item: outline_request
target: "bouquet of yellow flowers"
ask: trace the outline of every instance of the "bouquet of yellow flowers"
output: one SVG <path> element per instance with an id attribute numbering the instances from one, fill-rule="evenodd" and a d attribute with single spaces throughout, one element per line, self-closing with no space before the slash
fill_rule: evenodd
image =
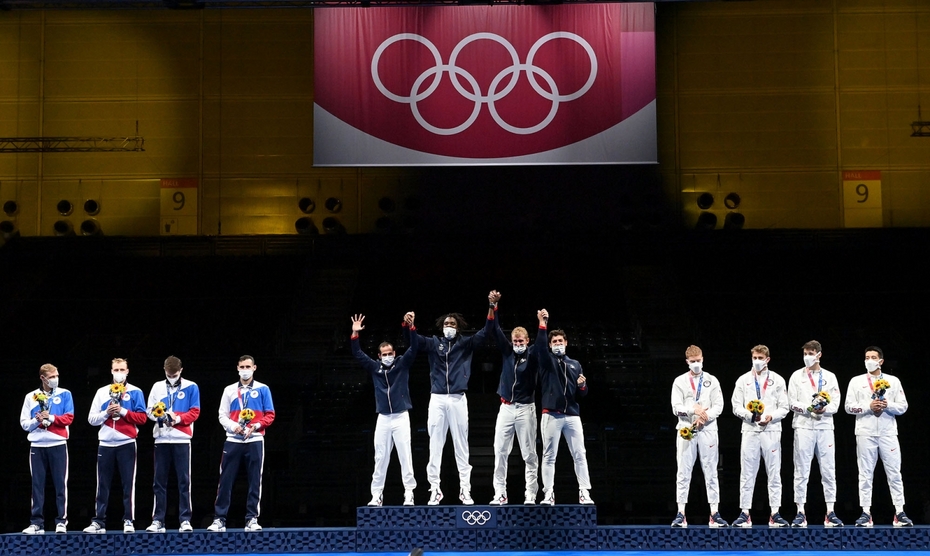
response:
<path id="1" fill-rule="evenodd" d="M 240 410 L 238 423 L 240 427 L 245 428 L 256 416 L 254 410 L 247 408 Z"/>
<path id="2" fill-rule="evenodd" d="M 32 399 L 39 404 L 39 412 L 47 411 L 49 410 L 48 395 L 43 392 L 38 392 L 33 394 Z M 43 419 L 42 424 L 44 426 L 47 428 L 51 423 L 48 419 Z"/>
<path id="3" fill-rule="evenodd" d="M 156 418 L 156 422 L 159 428 L 163 428 L 168 421 L 170 426 L 170 417 L 167 412 L 167 408 L 164 402 L 160 401 L 155 403 L 151 410 L 152 415 Z"/>
<path id="4" fill-rule="evenodd" d="M 872 398 L 874 399 L 883 400 L 886 392 L 891 386 L 888 380 L 883 378 L 876 381 L 873 385 L 873 391 Z"/>
<path id="5" fill-rule="evenodd" d="M 694 428 L 689 426 L 690 427 L 683 427 L 678 431 L 681 438 L 689 441 L 693 439 L 695 432 Z"/>
<path id="6" fill-rule="evenodd" d="M 764 403 L 759 400 L 752 400 L 746 404 L 746 409 L 752 413 L 752 421 L 759 421 L 765 409 Z"/>
<path id="7" fill-rule="evenodd" d="M 127 391 L 125 385 L 121 383 L 114 383 L 110 385 L 109 392 L 109 396 L 112 402 L 119 404 L 119 402 L 123 395 Z M 115 421 L 120 419 L 119 414 L 111 418 Z"/>
<path id="8" fill-rule="evenodd" d="M 812 395 L 812 405 L 808 407 L 808 411 L 812 412 L 820 410 L 824 408 L 830 403 L 831 399 L 829 393 L 825 391 L 821 391 L 816 393 Z"/>

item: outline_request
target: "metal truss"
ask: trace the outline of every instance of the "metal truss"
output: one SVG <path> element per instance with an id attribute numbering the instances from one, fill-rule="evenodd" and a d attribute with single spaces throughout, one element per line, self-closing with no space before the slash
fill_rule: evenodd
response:
<path id="1" fill-rule="evenodd" d="M 56 152 L 144 152 L 144 138 L 140 136 L 132 136 L 130 137 L 15 137 L 0 138 L 0 153 Z"/>

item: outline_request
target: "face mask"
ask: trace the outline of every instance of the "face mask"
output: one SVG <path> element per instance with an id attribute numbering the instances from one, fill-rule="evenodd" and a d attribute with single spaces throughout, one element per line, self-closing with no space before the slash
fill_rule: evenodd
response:
<path id="1" fill-rule="evenodd" d="M 551 349 L 553 354 L 560 356 L 564 355 L 566 350 L 564 345 L 559 345 L 555 346 L 551 346 L 553 347 Z"/>
<path id="2" fill-rule="evenodd" d="M 803 359 L 804 359 L 805 367 L 808 368 L 812 367 L 817 361 L 817 356 L 815 355 L 805 355 Z"/>
<path id="3" fill-rule="evenodd" d="M 518 354 L 522 354 L 525 353 L 527 346 L 525 345 L 518 346 L 514 345 L 513 348 L 514 353 Z"/>
<path id="4" fill-rule="evenodd" d="M 174 386 L 178 383 L 180 379 L 180 375 L 175 375 L 177 376 L 172 377 L 166 374 L 166 379 L 168 383 L 172 386 Z"/>
<path id="5" fill-rule="evenodd" d="M 873 372 L 879 368 L 880 366 L 879 361 L 870 359 L 869 360 L 865 360 L 865 366 L 868 372 Z"/>
<path id="6" fill-rule="evenodd" d="M 47 379 L 47 384 L 49 388 L 50 389 L 54 389 L 58 387 L 59 382 L 59 378 L 55 378 Z"/>
<path id="7" fill-rule="evenodd" d="M 239 374 L 241 380 L 246 381 L 250 380 L 252 378 L 253 372 L 252 370 L 241 370 L 240 369 Z"/>
<path id="8" fill-rule="evenodd" d="M 445 338 L 450 340 L 454 338 L 456 335 L 457 331 L 455 328 L 449 327 L 444 327 L 443 329 L 443 333 Z"/>
<path id="9" fill-rule="evenodd" d="M 702 362 L 692 362 L 694 363 L 689 363 L 689 367 L 692 373 L 692 374 L 696 375 L 701 373 L 702 372 L 703 364 Z"/>
<path id="10" fill-rule="evenodd" d="M 114 383 L 124 383 L 126 379 L 127 375 L 127 373 L 117 372 L 111 372 L 113 379 Z"/>
<path id="11" fill-rule="evenodd" d="M 392 365 L 395 359 L 395 356 L 391 355 L 381 356 L 381 362 L 383 366 L 389 367 Z"/>
<path id="12" fill-rule="evenodd" d="M 752 362 L 753 368 L 756 372 L 760 372 L 764 370 L 766 366 L 766 361 L 764 360 L 755 360 L 755 358 Z"/>

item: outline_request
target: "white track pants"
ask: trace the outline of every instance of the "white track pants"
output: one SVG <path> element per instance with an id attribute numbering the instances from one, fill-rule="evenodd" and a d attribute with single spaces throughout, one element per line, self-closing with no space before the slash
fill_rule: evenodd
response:
<path id="1" fill-rule="evenodd" d="M 836 503 L 835 450 L 834 431 L 830 429 L 800 429 L 795 429 L 793 454 L 794 462 L 794 485 L 795 503 L 800 504 L 806 503 L 809 478 L 813 457 L 817 458 L 821 473 L 825 503 Z"/>
<path id="2" fill-rule="evenodd" d="M 538 460 L 536 450 L 537 421 L 535 403 L 525 404 L 514 403 L 509 405 L 501 403 L 496 423 L 494 445 L 495 460 L 493 482 L 495 493 L 505 493 L 507 488 L 508 461 L 513 445 L 515 435 L 520 448 L 525 464 L 525 494 L 527 498 L 535 498 L 538 490 Z"/>
<path id="3" fill-rule="evenodd" d="M 695 461 L 700 457 L 702 471 L 704 476 L 708 503 L 713 504 L 719 504 L 719 490 L 717 470 L 719 455 L 717 430 L 711 431 L 702 430 L 694 435 L 693 440 L 686 440 L 678 436 L 677 441 L 677 480 L 676 489 L 677 503 L 686 504 L 688 500 L 692 473 Z"/>
<path id="4" fill-rule="evenodd" d="M 871 506 L 874 474 L 877 461 L 880 457 L 885 471 L 893 504 L 903 506 L 905 502 L 903 482 L 901 471 L 901 452 L 897 436 L 878 437 L 874 436 L 857 436 L 857 455 L 859 475 L 859 490 L 860 506 Z"/>
<path id="5" fill-rule="evenodd" d="M 376 496 L 382 493 L 385 484 L 386 474 L 390 461 L 391 450 L 396 446 L 398 459 L 400 464 L 405 490 L 413 490 L 416 486 L 412 462 L 410 421 L 408 411 L 400 413 L 387 415 L 379 414 L 377 420 L 374 436 L 374 471 L 372 476 L 371 489 L 372 496 Z"/>
<path id="6" fill-rule="evenodd" d="M 765 463 L 768 487 L 768 502 L 771 507 L 780 507 L 782 495 L 782 484 L 780 474 L 782 457 L 781 442 L 781 431 L 764 431 L 760 432 L 742 432 L 741 447 L 740 501 L 740 508 L 745 509 L 751 508 L 755 483 L 761 459 Z"/>
<path id="7" fill-rule="evenodd" d="M 542 479 L 544 492 L 548 494 L 554 489 L 555 466 L 559 445 L 560 436 L 564 436 L 568 448 L 574 461 L 574 467 L 579 489 L 590 489 L 591 486 L 584 443 L 584 434 L 580 417 L 561 414 L 542 413 L 541 422 L 541 432 L 543 447 L 542 470 Z"/>
<path id="8" fill-rule="evenodd" d="M 470 478 L 472 467 L 469 463 L 468 424 L 468 408 L 466 394 L 438 394 L 432 393 L 429 404 L 427 428 L 430 440 L 430 452 L 427 470 L 427 476 L 431 489 L 439 488 L 442 455 L 447 433 L 451 432 L 459 475 L 460 489 L 471 490 Z"/>

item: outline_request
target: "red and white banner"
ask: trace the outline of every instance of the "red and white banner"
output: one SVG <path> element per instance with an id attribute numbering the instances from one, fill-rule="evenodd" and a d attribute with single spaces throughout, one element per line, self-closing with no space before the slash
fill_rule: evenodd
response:
<path id="1" fill-rule="evenodd" d="M 315 13 L 314 106 L 314 166 L 352 166 L 653 163 L 657 162 L 654 7 L 652 3 L 603 4 L 456 6 L 316 9 Z"/>

